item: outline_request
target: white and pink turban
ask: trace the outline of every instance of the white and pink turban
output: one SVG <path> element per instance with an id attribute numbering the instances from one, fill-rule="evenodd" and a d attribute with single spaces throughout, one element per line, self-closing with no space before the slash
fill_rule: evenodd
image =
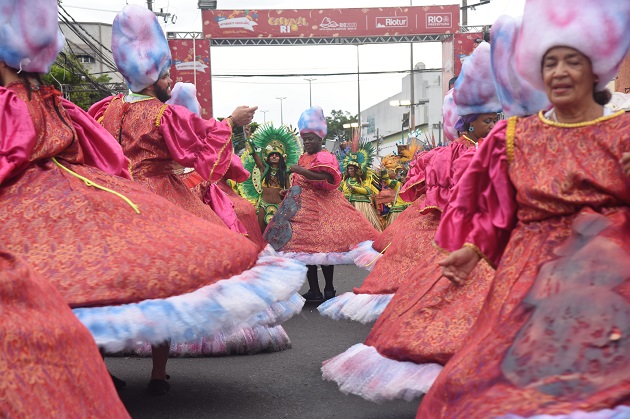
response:
<path id="1" fill-rule="evenodd" d="M 165 103 L 172 105 L 179 105 L 200 116 L 201 114 L 201 107 L 197 98 L 197 94 L 195 85 L 191 83 L 179 82 L 174 85 L 171 94 L 171 98 Z"/>
<path id="2" fill-rule="evenodd" d="M 317 106 L 313 106 L 302 113 L 299 119 L 298 124 L 300 135 L 303 135 L 307 133 L 313 133 L 323 139 L 327 136 L 327 122 L 321 107 Z"/>
<path id="3" fill-rule="evenodd" d="M 560 46 L 573 48 L 579 51 L 590 59 L 594 73 L 599 79 L 595 89 L 600 92 L 616 74 L 622 61 L 630 48 L 630 0 L 527 0 L 525 4 L 523 20 L 516 46 L 516 64 L 518 72 L 536 88 L 544 89 L 542 74 L 542 59 L 549 49 Z"/>
<path id="4" fill-rule="evenodd" d="M 139 92 L 157 82 L 160 77 L 171 67 L 171 53 L 165 36 L 154 13 L 143 7 L 136 5 L 128 5 L 115 17 L 112 28 L 112 50 L 114 59 L 130 90 L 134 92 Z"/>
<path id="5" fill-rule="evenodd" d="M 460 117 L 473 114 L 479 114 L 497 112 L 501 112 L 501 106 L 492 77 L 490 50 L 490 45 L 486 42 L 481 42 L 475 49 L 471 55 L 464 60 L 461 72 L 455 83 L 453 97 Z"/>
<path id="6" fill-rule="evenodd" d="M 491 28 L 491 53 L 492 71 L 497 92 L 504 113 L 508 116 L 528 116 L 550 107 L 550 103 L 545 92 L 535 88 L 518 74 L 515 67 L 514 53 L 521 24 L 521 19 L 504 15 L 498 18 Z"/>
<path id="7" fill-rule="evenodd" d="M 455 126 L 459 120 L 459 116 L 456 111 L 456 106 L 453 99 L 453 88 L 447 92 L 444 98 L 442 110 L 443 116 L 443 124 L 444 134 L 446 138 L 450 141 L 454 141 L 460 136 Z"/>
<path id="8" fill-rule="evenodd" d="M 65 40 L 59 29 L 58 20 L 58 8 L 56 0 L 0 0 L 0 59 L 14 69 L 37 73 L 48 73 L 58 54 L 63 48 Z"/>

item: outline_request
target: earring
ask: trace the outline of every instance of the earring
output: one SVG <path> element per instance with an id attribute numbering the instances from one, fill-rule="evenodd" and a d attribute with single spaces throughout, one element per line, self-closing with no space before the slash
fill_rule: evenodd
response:
<path id="1" fill-rule="evenodd" d="M 470 126 L 468 130 L 470 132 L 474 132 L 474 127 L 472 126 Z"/>

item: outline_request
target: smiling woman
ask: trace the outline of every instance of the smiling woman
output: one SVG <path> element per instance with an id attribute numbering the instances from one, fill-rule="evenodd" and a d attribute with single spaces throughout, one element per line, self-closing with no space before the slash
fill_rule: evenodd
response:
<path id="1" fill-rule="evenodd" d="M 630 298 L 626 290 L 630 284 L 630 179 L 624 169 L 630 149 L 630 115 L 622 111 L 614 113 L 603 107 L 600 96 L 629 50 L 630 3 L 613 0 L 590 1 L 584 0 L 528 0 L 515 52 L 517 69 L 532 85 L 545 90 L 554 109 L 529 117 L 500 121 L 481 146 L 454 191 L 435 238 L 436 244 L 452 252 L 442 262 L 444 276 L 458 283 L 470 281 L 467 276 L 482 257 L 498 266 L 484 307 L 459 352 L 449 361 L 420 406 L 418 418 L 500 417 L 520 418 L 538 414 L 563 415 L 554 417 L 612 418 L 629 414 L 630 407 L 624 406 L 630 397 Z"/>

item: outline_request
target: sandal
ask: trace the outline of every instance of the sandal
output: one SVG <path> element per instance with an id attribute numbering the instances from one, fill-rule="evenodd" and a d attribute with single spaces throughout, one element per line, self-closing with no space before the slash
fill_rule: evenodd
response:
<path id="1" fill-rule="evenodd" d="M 305 302 L 321 302 L 325 299 L 324 298 L 321 292 L 317 293 L 314 292 L 310 290 L 309 291 L 303 294 L 302 293 L 302 297 L 307 301 Z"/>

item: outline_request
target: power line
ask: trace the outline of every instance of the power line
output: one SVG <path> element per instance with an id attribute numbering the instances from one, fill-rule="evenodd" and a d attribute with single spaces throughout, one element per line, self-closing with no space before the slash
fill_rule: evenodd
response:
<path id="1" fill-rule="evenodd" d="M 265 77 L 281 78 L 288 77 L 303 77 L 318 76 L 322 77 L 329 76 L 356 76 L 357 72 L 323 73 L 305 73 L 283 74 L 212 74 L 212 77 L 221 78 L 234 78 Z M 412 70 L 394 70 L 390 71 L 368 71 L 359 73 L 362 75 L 397 74 L 401 74 L 410 73 Z M 433 72 L 441 72 L 443 69 L 437 68 L 435 69 L 430 69 L 414 70 L 414 73 Z"/>

